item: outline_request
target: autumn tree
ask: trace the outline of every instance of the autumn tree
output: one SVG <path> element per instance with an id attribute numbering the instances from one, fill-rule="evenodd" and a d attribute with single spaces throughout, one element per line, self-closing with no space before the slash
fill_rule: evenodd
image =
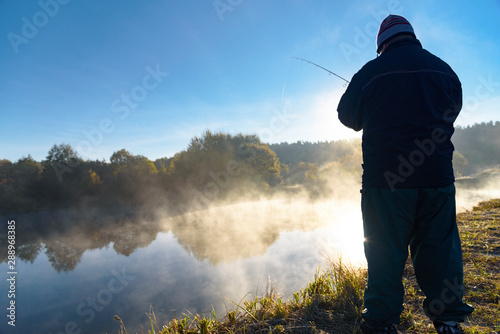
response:
<path id="1" fill-rule="evenodd" d="M 0 159 L 0 185 L 12 183 L 13 179 L 13 166 L 12 162 L 6 159 L 2 159 L 1 161 Z"/>
<path id="2" fill-rule="evenodd" d="M 125 149 L 122 149 L 113 153 L 110 159 L 112 174 L 112 189 L 114 193 L 118 194 L 117 199 L 121 199 L 127 204 L 141 204 L 149 200 L 148 193 L 151 188 L 155 186 L 156 182 L 156 175 L 158 172 L 153 162 L 147 158 L 141 155 L 133 155 Z"/>
<path id="3" fill-rule="evenodd" d="M 0 213 L 7 213 L 11 212 L 15 208 L 13 200 L 15 196 L 15 188 L 13 184 L 14 178 L 13 170 L 13 166 L 12 162 L 6 159 L 2 159 L 4 160 L 0 160 L 0 201 L 2 204 L 0 207 Z"/>
<path id="4" fill-rule="evenodd" d="M 188 202 L 207 203 L 211 201 L 224 199 L 235 191 L 243 191 L 249 187 L 263 190 L 281 183 L 281 166 L 277 157 L 266 144 L 263 144 L 257 136 L 240 134 L 232 135 L 227 133 L 206 131 L 201 137 L 194 137 L 191 141 L 187 150 L 180 152 L 173 157 L 169 170 L 173 186 L 178 195 L 176 199 L 184 203 Z"/>
<path id="5" fill-rule="evenodd" d="M 278 158 L 275 152 L 270 149 L 268 145 L 260 144 L 246 144 L 245 150 L 250 153 L 248 162 L 254 172 L 258 178 L 260 178 L 267 183 L 272 186 L 278 185 L 282 182 L 281 173 L 281 166 Z"/>
<path id="6" fill-rule="evenodd" d="M 51 180 L 48 182 L 53 182 L 53 178 L 56 178 L 59 183 L 65 182 L 65 178 L 73 181 L 75 178 L 75 169 L 80 166 L 82 161 L 75 150 L 68 144 L 54 145 L 49 151 L 43 165 L 43 173 L 45 178 Z"/>

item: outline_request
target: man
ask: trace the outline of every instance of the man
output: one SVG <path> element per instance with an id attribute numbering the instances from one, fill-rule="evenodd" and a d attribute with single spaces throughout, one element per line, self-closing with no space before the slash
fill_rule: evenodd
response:
<path id="1" fill-rule="evenodd" d="M 403 305 L 404 290 L 402 278 L 409 247 L 418 284 L 426 296 L 423 304 L 424 310 L 433 322 L 438 333 L 464 333 L 459 323 L 474 310 L 463 302 L 463 272 L 461 246 L 456 221 L 454 178 L 452 164 L 453 146 L 450 139 L 454 131 L 453 124 L 462 106 L 462 91 L 459 79 L 452 69 L 443 61 L 422 48 L 409 22 L 402 16 L 390 15 L 382 21 L 377 38 L 377 58 L 367 63 L 352 79 L 338 106 L 339 119 L 345 125 L 357 131 L 362 130 L 363 169 L 362 208 L 365 241 L 364 245 L 368 266 L 368 282 L 364 297 L 362 333 L 398 333 L 395 325 L 399 323 Z"/>

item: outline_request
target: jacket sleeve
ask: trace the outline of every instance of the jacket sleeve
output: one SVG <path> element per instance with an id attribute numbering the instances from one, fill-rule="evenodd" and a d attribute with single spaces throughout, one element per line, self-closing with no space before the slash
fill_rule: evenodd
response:
<path id="1" fill-rule="evenodd" d="M 453 84 L 451 100 L 451 106 L 449 110 L 447 110 L 444 116 L 445 121 L 451 122 L 451 123 L 455 122 L 455 121 L 458 116 L 463 105 L 463 97 L 462 86 L 460 81 L 457 75 L 451 70 L 455 78 Z"/>
<path id="2" fill-rule="evenodd" d="M 357 73 L 352 79 L 340 101 L 337 109 L 338 113 L 338 117 L 342 124 L 357 131 L 361 131 L 363 122 L 362 117 L 361 91 L 362 91 L 361 81 Z"/>

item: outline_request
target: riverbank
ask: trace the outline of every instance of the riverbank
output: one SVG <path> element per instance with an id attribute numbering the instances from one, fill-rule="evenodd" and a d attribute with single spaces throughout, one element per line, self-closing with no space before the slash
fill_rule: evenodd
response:
<path id="1" fill-rule="evenodd" d="M 359 327 L 362 307 L 362 299 L 367 271 L 333 260 L 327 268 L 320 268 L 312 281 L 303 289 L 293 294 L 292 298 L 284 299 L 273 286 L 268 287 L 266 295 L 238 303 L 234 303 L 234 308 L 221 319 L 215 314 L 205 316 L 186 314 L 173 320 L 167 324 L 158 324 L 153 314 L 151 318 L 151 329 L 145 329 L 148 333 L 172 334 L 211 333 L 355 333 Z M 462 241 L 464 264 L 465 301 L 475 306 L 475 311 L 464 325 L 467 334 L 492 334 L 500 331 L 500 198 L 480 203 L 471 210 L 459 214 L 457 218 Z M 405 308 L 399 330 L 404 333 L 434 333 L 431 323 L 424 315 L 421 307 L 424 296 L 416 283 L 411 265 L 409 261 L 404 274 L 405 296 Z M 114 318 L 121 323 L 121 332 L 126 334 L 126 319 Z"/>

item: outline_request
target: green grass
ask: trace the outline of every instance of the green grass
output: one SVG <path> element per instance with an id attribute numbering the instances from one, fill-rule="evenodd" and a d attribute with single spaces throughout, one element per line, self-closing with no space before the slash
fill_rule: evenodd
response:
<path id="1" fill-rule="evenodd" d="M 304 289 L 294 293 L 288 300 L 283 299 L 275 288 L 269 286 L 266 295 L 245 300 L 240 304 L 234 303 L 234 309 L 227 312 L 223 319 L 218 320 L 214 311 L 210 317 L 185 314 L 160 327 L 156 321 L 154 313 L 150 314 L 151 328 L 147 333 L 156 334 L 212 334 L 295 333 L 358 333 L 363 301 L 363 294 L 366 281 L 366 271 L 338 261 L 331 261 L 327 268 L 319 268 L 314 278 Z M 462 240 L 464 264 L 465 301 L 475 306 L 475 311 L 464 325 L 467 334 L 492 334 L 500 331 L 500 198 L 480 203 L 470 211 L 459 214 L 457 218 Z M 430 321 L 423 315 L 422 306 L 424 296 L 416 282 L 411 264 L 408 260 L 404 275 L 405 297 L 404 309 L 398 329 L 404 333 L 435 333 Z M 121 324 L 120 334 L 128 334 L 120 317 L 114 316 Z"/>

